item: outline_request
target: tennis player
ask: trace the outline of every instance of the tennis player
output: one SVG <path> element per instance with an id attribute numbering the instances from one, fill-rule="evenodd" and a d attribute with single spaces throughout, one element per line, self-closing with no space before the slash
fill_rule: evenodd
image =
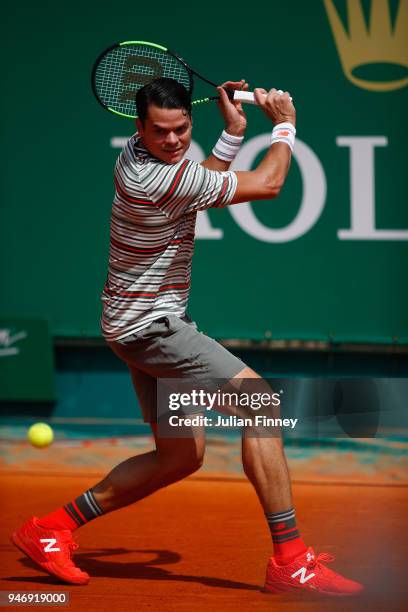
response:
<path id="1" fill-rule="evenodd" d="M 257 103 L 273 126 L 270 147 L 255 170 L 234 173 L 229 168 L 240 148 L 246 127 L 246 118 L 241 105 L 230 100 L 223 87 L 219 88 L 219 107 L 226 126 L 210 156 L 200 164 L 186 158 L 192 135 L 191 100 L 184 87 L 172 79 L 159 78 L 137 92 L 137 133 L 131 137 L 116 163 L 108 277 L 103 293 L 102 330 L 111 348 L 128 366 L 145 420 L 151 424 L 156 450 L 130 458 L 117 466 L 100 482 L 65 505 L 41 518 L 33 517 L 12 535 L 12 541 L 44 570 L 67 583 L 87 584 L 90 576 L 73 564 L 72 554 L 76 546 L 71 532 L 98 517 L 133 503 L 195 472 L 202 464 L 205 443 L 203 430 L 190 437 L 164 437 L 158 435 L 156 395 L 157 378 L 176 378 L 192 380 L 198 384 L 209 379 L 261 379 L 256 373 L 214 340 L 199 332 L 196 326 L 186 315 L 197 213 L 208 208 L 219 208 L 255 200 L 269 200 L 278 196 L 288 174 L 295 137 L 295 110 L 289 92 L 255 89 Z M 304 543 L 296 523 L 289 475 L 281 437 L 242 436 L 243 467 L 260 500 L 270 529 L 274 552 L 268 562 L 264 590 L 274 593 L 295 590 L 311 591 L 334 596 L 358 594 L 363 586 L 327 568 L 328 554 L 318 555 Z M 246 88 L 246 82 L 224 83 L 231 89 Z"/>

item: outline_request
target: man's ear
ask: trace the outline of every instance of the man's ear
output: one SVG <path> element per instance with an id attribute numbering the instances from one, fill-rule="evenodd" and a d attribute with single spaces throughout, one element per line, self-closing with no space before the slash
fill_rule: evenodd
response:
<path id="1" fill-rule="evenodd" d="M 143 125 L 142 121 L 138 118 L 136 118 L 136 125 L 137 131 L 141 136 L 143 133 Z"/>

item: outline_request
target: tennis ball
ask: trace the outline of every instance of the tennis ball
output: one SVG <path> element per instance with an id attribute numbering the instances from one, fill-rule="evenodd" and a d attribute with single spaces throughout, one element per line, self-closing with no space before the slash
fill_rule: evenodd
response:
<path id="1" fill-rule="evenodd" d="M 44 423 L 34 423 L 29 429 L 27 435 L 29 442 L 35 447 L 39 448 L 43 448 L 48 446 L 52 443 L 54 438 L 54 434 L 52 428 L 48 424 Z"/>

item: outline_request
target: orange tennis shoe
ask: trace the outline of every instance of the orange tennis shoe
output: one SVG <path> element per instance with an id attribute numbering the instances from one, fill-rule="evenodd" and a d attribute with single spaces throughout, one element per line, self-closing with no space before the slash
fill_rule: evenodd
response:
<path id="1" fill-rule="evenodd" d="M 333 556 L 323 553 L 316 556 L 312 548 L 308 548 L 308 550 L 290 563 L 286 565 L 278 565 L 273 557 L 270 558 L 268 564 L 266 572 L 266 578 L 263 592 L 274 593 L 294 592 L 307 591 L 329 596 L 352 596 L 361 593 L 364 589 L 363 585 L 355 581 L 348 579 L 326 567 L 322 562 L 330 562 L 334 560 Z"/>
<path id="2" fill-rule="evenodd" d="M 19 549 L 44 570 L 48 573 L 57 577 L 61 580 L 67 583 L 81 585 L 86 585 L 89 581 L 89 575 L 75 566 L 72 560 L 72 553 L 79 547 L 73 540 L 71 531 L 67 530 L 52 530 L 43 528 L 39 526 L 37 517 L 32 517 L 17 531 L 11 535 L 11 540 Z"/>

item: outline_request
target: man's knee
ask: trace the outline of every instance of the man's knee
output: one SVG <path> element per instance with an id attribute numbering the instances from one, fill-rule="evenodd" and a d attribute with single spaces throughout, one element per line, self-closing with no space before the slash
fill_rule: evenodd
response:
<path id="1" fill-rule="evenodd" d="M 232 380 L 243 379 L 261 379 L 262 377 L 253 370 L 247 366 L 246 367 L 242 369 L 239 373 L 234 376 Z"/>
<path id="2" fill-rule="evenodd" d="M 203 463 L 205 450 L 205 443 L 204 439 L 198 438 L 180 438 L 165 441 L 157 444 L 157 456 L 163 471 L 170 476 L 175 476 L 184 477 L 195 472 L 200 469 Z"/>

